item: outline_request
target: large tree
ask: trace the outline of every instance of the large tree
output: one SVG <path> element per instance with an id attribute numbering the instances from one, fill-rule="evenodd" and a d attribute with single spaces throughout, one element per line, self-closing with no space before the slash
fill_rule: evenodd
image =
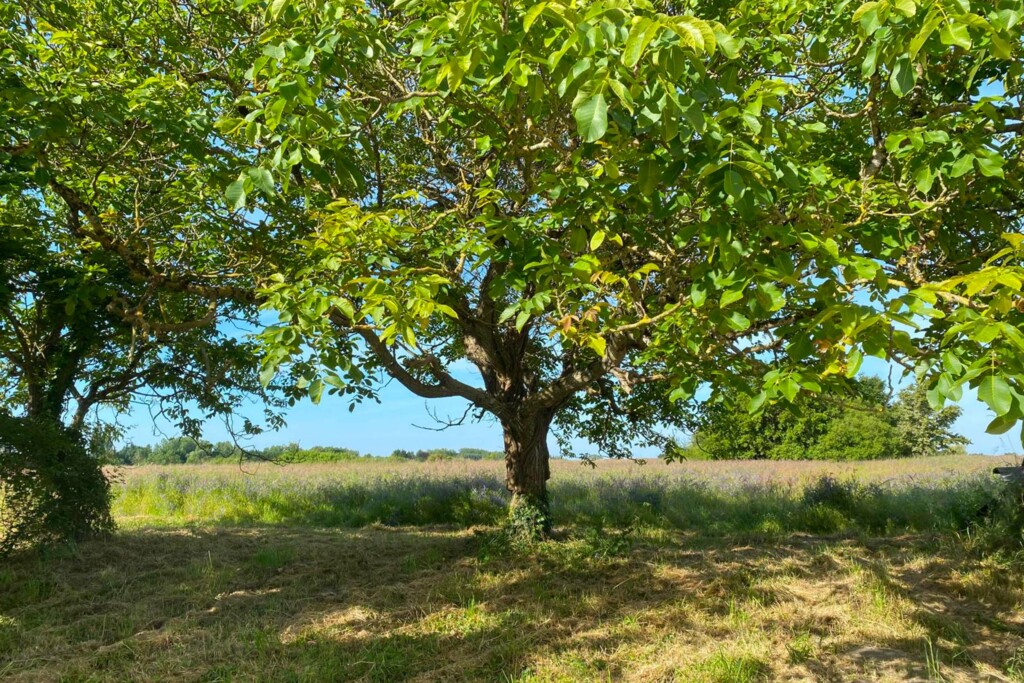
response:
<path id="1" fill-rule="evenodd" d="M 270 366 L 312 349 L 312 364 L 334 385 L 361 386 L 374 367 L 424 397 L 458 396 L 499 419 L 504 429 L 508 479 L 514 499 L 544 508 L 549 429 L 554 423 L 607 444 L 634 442 L 702 384 L 718 392 L 739 387 L 757 405 L 838 384 L 855 374 L 864 354 L 881 356 L 941 378 L 939 391 L 954 393 L 963 381 L 996 383 L 1006 395 L 990 403 L 1003 416 L 1020 414 L 1019 354 L 986 350 L 976 332 L 998 316 L 1001 333 L 984 335 L 1016 344 L 1022 318 L 1005 303 L 1020 287 L 1018 260 L 1020 222 L 1020 6 L 1008 1 L 974 13 L 966 1 L 833 3 L 774 0 L 738 3 L 510 2 L 421 2 L 273 3 L 249 81 L 252 112 L 220 122 L 225 137 L 259 152 L 260 183 L 250 170 L 228 189 L 233 201 L 252 191 L 275 200 L 255 202 L 276 218 L 274 205 L 302 206 L 307 233 L 296 260 L 283 261 L 265 303 L 285 314 L 285 323 L 266 332 Z M 949 280 L 988 271 L 1005 288 L 992 311 L 980 280 L 958 293 Z M 461 383 L 450 370 L 462 358 L 480 370 L 480 383 Z"/>
<path id="2" fill-rule="evenodd" d="M 51 101 L 72 82 L 93 96 L 90 108 L 74 112 L 75 134 L 87 140 L 123 126 L 132 107 L 104 92 L 132 92 L 135 107 L 161 119 L 98 146 L 125 158 L 134 178 L 163 178 L 159 154 L 184 148 L 208 171 L 189 189 L 212 203 L 211 188 L 220 188 L 237 221 L 192 223 L 189 234 L 203 246 L 184 245 L 173 229 L 133 230 L 129 204 L 95 210 L 100 195 L 80 155 L 53 162 L 62 149 L 22 124 L 6 145 L 48 171 L 93 238 L 152 283 L 279 312 L 282 321 L 265 329 L 265 381 L 284 367 L 296 390 L 317 400 L 326 389 L 360 400 L 388 377 L 426 398 L 460 397 L 504 426 L 508 489 L 528 517 L 545 518 L 549 431 L 587 436 L 613 454 L 646 440 L 701 387 L 749 396 L 751 408 L 844 384 L 867 354 L 890 359 L 927 377 L 936 404 L 970 383 L 998 414 L 995 430 L 1009 428 L 1022 415 L 1021 208 L 1020 2 L 1004 0 L 973 10 L 967 0 L 885 0 L 861 4 L 782 0 L 728 3 L 422 1 L 240 2 L 236 11 L 215 0 L 153 7 L 172 18 L 169 37 L 121 3 L 108 12 L 81 0 L 88 16 L 47 9 L 49 27 L 93 41 L 75 54 L 90 70 L 19 65 Z M 60 50 L 37 24 L 35 44 L 41 52 Z M 453 368 L 468 360 L 480 381 L 464 382 Z"/>
<path id="3" fill-rule="evenodd" d="M 231 39 L 245 30 L 234 13 L 208 2 L 201 12 L 171 2 L 145 7 L 132 2 L 16 3 L 0 3 L 0 325 L 0 408 L 81 430 L 101 406 L 108 419 L 136 400 L 146 401 L 194 433 L 202 417 L 227 414 L 247 395 L 264 393 L 254 371 L 255 351 L 248 333 L 256 323 L 251 294 L 255 281 L 236 276 L 245 291 L 210 281 L 238 264 L 230 256 L 233 236 L 259 237 L 246 220 L 222 205 L 220 187 L 224 166 L 208 133 L 217 93 L 215 75 L 202 70 L 232 52 Z"/>

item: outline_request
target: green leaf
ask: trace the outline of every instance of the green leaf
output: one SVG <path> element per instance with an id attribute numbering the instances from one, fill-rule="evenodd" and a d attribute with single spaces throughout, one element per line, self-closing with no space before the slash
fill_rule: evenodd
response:
<path id="1" fill-rule="evenodd" d="M 882 25 L 882 21 L 879 15 L 879 2 L 867 2 L 862 5 L 855 11 L 853 19 L 860 24 L 861 29 L 866 36 L 870 36 L 876 32 Z"/>
<path id="2" fill-rule="evenodd" d="M 982 155 L 975 158 L 978 168 L 982 175 L 989 177 L 1004 177 L 1003 164 L 1002 158 L 995 154 Z"/>
<path id="3" fill-rule="evenodd" d="M 992 409 L 998 417 L 1005 415 L 1011 410 L 1013 402 L 1013 395 L 1009 386 L 1005 379 L 996 375 L 987 375 L 978 386 L 978 397 Z"/>
<path id="4" fill-rule="evenodd" d="M 731 290 L 727 290 L 721 295 L 720 302 L 720 307 L 724 308 L 737 301 L 741 300 L 744 295 L 744 287 Z"/>
<path id="5" fill-rule="evenodd" d="M 640 17 L 631 28 L 622 55 L 623 64 L 631 69 L 638 63 L 643 52 L 660 29 L 660 26 L 647 17 Z"/>
<path id="6" fill-rule="evenodd" d="M 744 181 L 741 174 L 734 170 L 728 168 L 724 175 L 724 186 L 726 193 L 736 199 L 740 198 L 745 187 Z"/>
<path id="7" fill-rule="evenodd" d="M 272 19 L 276 20 L 286 8 L 290 1 L 291 0 L 272 0 L 270 7 L 270 15 Z"/>
<path id="8" fill-rule="evenodd" d="M 1010 43 L 998 34 L 993 33 L 990 35 L 991 49 L 992 53 L 998 58 L 1007 60 L 1012 58 L 1012 48 Z"/>
<path id="9" fill-rule="evenodd" d="M 890 78 L 890 86 L 893 92 L 899 97 L 903 97 L 913 90 L 916 84 L 917 76 L 915 66 L 906 55 L 899 58 L 893 68 Z"/>
<path id="10" fill-rule="evenodd" d="M 525 13 L 523 21 L 523 31 L 528 32 L 533 24 L 547 6 L 547 2 L 541 2 L 532 7 Z"/>
<path id="11" fill-rule="evenodd" d="M 638 185 L 641 191 L 644 195 L 652 195 L 657 188 L 660 181 L 661 169 L 657 161 L 652 159 L 647 159 L 642 162 L 639 169 Z"/>
<path id="12" fill-rule="evenodd" d="M 253 168 L 248 170 L 247 175 L 253 181 L 254 186 L 270 197 L 275 194 L 275 189 L 273 177 L 270 171 L 264 168 Z"/>
<path id="13" fill-rule="evenodd" d="M 606 234 L 603 230 L 595 231 L 590 240 L 590 250 L 593 251 L 597 250 L 605 240 Z"/>
<path id="14" fill-rule="evenodd" d="M 313 404 L 319 404 L 324 390 L 324 382 L 318 378 L 310 384 L 307 390 L 308 395 Z"/>
<path id="15" fill-rule="evenodd" d="M 244 208 L 246 200 L 246 195 L 244 187 L 244 179 L 241 175 L 237 180 L 228 185 L 225 191 L 225 198 L 227 199 L 229 207 L 233 210 L 238 210 Z"/>
<path id="16" fill-rule="evenodd" d="M 930 191 L 934 183 L 935 177 L 932 169 L 928 166 L 923 166 L 915 171 L 914 176 L 915 185 L 919 192 L 926 194 Z"/>
<path id="17" fill-rule="evenodd" d="M 958 46 L 965 50 L 970 50 L 972 46 L 972 41 L 967 26 L 963 24 L 955 23 L 951 20 L 944 25 L 940 31 L 940 38 L 943 44 L 953 46 Z"/>
<path id="18" fill-rule="evenodd" d="M 795 400 L 799 392 L 800 388 L 799 384 L 795 380 L 790 377 L 787 377 L 779 383 L 779 390 L 787 400 L 791 402 Z"/>
<path id="19" fill-rule="evenodd" d="M 847 367 L 845 375 L 849 378 L 855 377 L 861 366 L 863 361 L 863 353 L 857 348 L 852 348 L 847 354 Z"/>
<path id="20" fill-rule="evenodd" d="M 959 157 L 951 166 L 949 176 L 953 178 L 958 178 L 973 170 L 975 156 L 969 153 L 966 153 Z"/>
<path id="21" fill-rule="evenodd" d="M 718 46 L 723 55 L 728 59 L 735 59 L 739 57 L 741 44 L 729 33 L 723 29 L 717 28 L 714 31 Z"/>
<path id="22" fill-rule="evenodd" d="M 579 133 L 586 142 L 594 142 L 601 139 L 605 135 L 607 128 L 607 104 L 603 94 L 598 92 L 580 104 L 576 109 L 574 113 Z"/>
<path id="23" fill-rule="evenodd" d="M 750 327 L 751 323 L 750 319 L 745 314 L 738 310 L 735 310 L 727 316 L 727 322 L 730 328 L 736 331 L 745 331 Z"/>
<path id="24" fill-rule="evenodd" d="M 1018 421 L 1018 417 L 1010 414 L 999 416 L 990 422 L 986 429 L 987 434 L 1000 435 L 1006 433 L 1016 425 Z"/>
<path id="25" fill-rule="evenodd" d="M 691 286 L 691 294 L 690 296 L 691 302 L 694 307 L 699 309 L 703 307 L 707 299 L 707 291 L 702 281 L 696 281 Z"/>
<path id="26" fill-rule="evenodd" d="M 861 72 L 864 77 L 870 77 L 876 72 L 878 59 L 882 43 L 880 40 L 874 39 L 866 50 L 864 59 L 861 66 Z"/>
<path id="27" fill-rule="evenodd" d="M 621 81 L 613 79 L 608 82 L 611 89 L 616 95 L 625 108 L 632 114 L 634 110 L 634 101 L 629 91 Z"/>
<path id="28" fill-rule="evenodd" d="M 750 415 L 753 415 L 759 412 L 767 400 L 767 392 L 761 391 L 749 400 L 747 408 Z"/>
<path id="29" fill-rule="evenodd" d="M 915 0 L 893 0 L 892 4 L 895 9 L 906 17 L 911 17 L 915 15 L 917 10 L 917 5 Z"/>
<path id="30" fill-rule="evenodd" d="M 259 376 L 259 381 L 264 388 L 268 387 L 273 380 L 277 373 L 277 366 L 273 364 L 264 364 L 261 368 Z"/>
<path id="31" fill-rule="evenodd" d="M 518 331 L 521 331 L 525 326 L 529 320 L 530 316 L 529 312 L 525 311 L 521 311 L 516 317 L 515 326 Z"/>
<path id="32" fill-rule="evenodd" d="M 910 42 L 909 47 L 909 54 L 911 59 L 915 59 L 923 46 L 938 27 L 942 21 L 943 15 L 934 9 L 929 13 L 920 30 Z"/>

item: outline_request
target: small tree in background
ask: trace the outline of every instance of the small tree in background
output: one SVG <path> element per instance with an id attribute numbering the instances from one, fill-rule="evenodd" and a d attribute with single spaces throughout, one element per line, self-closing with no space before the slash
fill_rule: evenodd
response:
<path id="1" fill-rule="evenodd" d="M 960 413 L 959 407 L 949 406 L 937 411 L 929 405 L 925 386 L 916 384 L 902 390 L 895 401 L 890 401 L 879 378 L 868 378 L 854 383 L 855 391 L 845 398 L 826 400 L 816 397 L 798 400 L 790 407 L 772 406 L 752 415 L 731 401 L 710 403 L 704 406 L 697 417 L 692 449 L 696 458 L 705 455 L 714 459 L 835 460 L 863 460 L 942 455 L 963 447 L 969 441 L 951 430 Z"/>
<path id="2" fill-rule="evenodd" d="M 890 420 L 896 432 L 899 443 L 901 457 L 929 456 L 962 449 L 970 443 L 969 439 L 954 432 L 952 428 L 962 411 L 958 406 L 952 405 L 935 410 L 929 402 L 927 386 L 916 383 L 901 390 L 896 400 L 889 409 Z"/>

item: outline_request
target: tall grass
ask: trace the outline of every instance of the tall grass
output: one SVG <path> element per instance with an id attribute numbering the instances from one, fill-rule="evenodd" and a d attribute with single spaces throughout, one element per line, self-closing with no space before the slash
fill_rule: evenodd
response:
<path id="1" fill-rule="evenodd" d="M 865 532 L 877 535 L 911 532 L 952 532 L 965 528 L 997 491 L 999 484 L 989 473 L 995 459 L 949 458 L 921 462 L 891 461 L 888 466 L 825 466 L 800 463 L 698 463 L 676 466 L 605 463 L 594 469 L 567 462 L 555 463 L 551 485 L 552 513 L 556 524 L 626 527 L 634 524 L 707 533 Z M 250 473 L 231 466 L 149 467 L 128 469 L 116 489 L 114 514 L 126 526 L 175 526 L 186 524 L 265 525 L 333 527 L 359 527 L 367 525 L 494 525 L 503 519 L 507 502 L 501 463 L 440 462 L 436 463 L 360 463 L 329 465 L 263 466 Z"/>

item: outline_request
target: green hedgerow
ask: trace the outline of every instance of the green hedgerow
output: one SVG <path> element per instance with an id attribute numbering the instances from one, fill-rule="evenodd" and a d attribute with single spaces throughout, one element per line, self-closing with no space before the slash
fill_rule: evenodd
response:
<path id="1" fill-rule="evenodd" d="M 111 491 L 98 460 L 90 455 L 79 433 L 66 429 L 59 422 L 0 414 L 0 555 L 32 544 L 59 541 L 75 540 L 111 530 L 114 525 L 110 513 Z"/>

